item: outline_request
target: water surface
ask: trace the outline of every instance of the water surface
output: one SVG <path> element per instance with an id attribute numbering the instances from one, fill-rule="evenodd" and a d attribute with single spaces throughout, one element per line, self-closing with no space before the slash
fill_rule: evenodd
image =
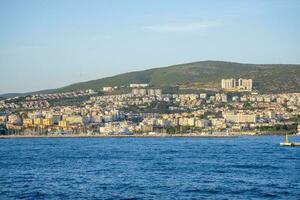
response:
<path id="1" fill-rule="evenodd" d="M 300 148 L 280 147 L 279 143 L 284 137 L 263 137 L 211 138 L 49 138 L 5 139 L 0 140 L 0 199 L 300 199 Z M 299 137 L 291 137 L 290 140 L 300 141 Z"/>

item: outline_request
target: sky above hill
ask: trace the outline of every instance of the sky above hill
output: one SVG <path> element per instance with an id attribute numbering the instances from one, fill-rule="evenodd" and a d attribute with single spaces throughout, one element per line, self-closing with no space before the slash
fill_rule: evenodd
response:
<path id="1" fill-rule="evenodd" d="M 91 0 L 87 1 L 83 0 L 0 0 L 0 93 L 17 92 L 25 92 L 60 87 L 72 83 L 101 78 L 125 72 L 188 62 L 206 60 L 219 60 L 252 63 L 269 63 L 276 64 L 289 63 L 300 64 L 300 0 L 245 0 L 241 1 L 231 0 L 206 1 L 196 0 Z"/>

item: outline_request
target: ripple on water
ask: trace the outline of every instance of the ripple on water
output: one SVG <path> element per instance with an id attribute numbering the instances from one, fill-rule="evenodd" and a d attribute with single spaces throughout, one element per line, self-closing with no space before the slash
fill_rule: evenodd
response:
<path id="1" fill-rule="evenodd" d="M 300 197 L 300 148 L 283 149 L 278 146 L 279 137 L 244 137 L 240 138 L 80 138 L 23 139 L 0 140 L 0 199 L 150 199 L 296 199 Z"/>

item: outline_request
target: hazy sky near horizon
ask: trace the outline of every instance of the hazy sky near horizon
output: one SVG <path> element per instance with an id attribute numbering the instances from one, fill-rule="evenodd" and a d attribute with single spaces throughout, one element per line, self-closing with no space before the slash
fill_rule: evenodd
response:
<path id="1" fill-rule="evenodd" d="M 0 93 L 17 92 L 26 92 L 65 86 L 72 83 L 96 79 L 121 73 L 187 62 L 206 60 L 219 60 L 252 63 L 283 63 L 300 64 L 300 0 L 220 0 L 216 1 L 188 0 L 125 0 L 121 1 L 111 0 L 0 0 Z"/>

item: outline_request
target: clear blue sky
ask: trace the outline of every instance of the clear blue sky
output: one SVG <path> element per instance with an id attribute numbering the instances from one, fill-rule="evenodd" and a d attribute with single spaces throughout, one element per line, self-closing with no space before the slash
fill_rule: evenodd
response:
<path id="1" fill-rule="evenodd" d="M 220 60 L 253 63 L 300 63 L 300 0 L 231 0 L 206 1 L 196 0 L 96 0 L 0 0 L 0 93 L 15 92 L 23 92 L 60 87 L 71 83 L 100 78 L 126 72 L 186 62 L 206 60 Z"/>

